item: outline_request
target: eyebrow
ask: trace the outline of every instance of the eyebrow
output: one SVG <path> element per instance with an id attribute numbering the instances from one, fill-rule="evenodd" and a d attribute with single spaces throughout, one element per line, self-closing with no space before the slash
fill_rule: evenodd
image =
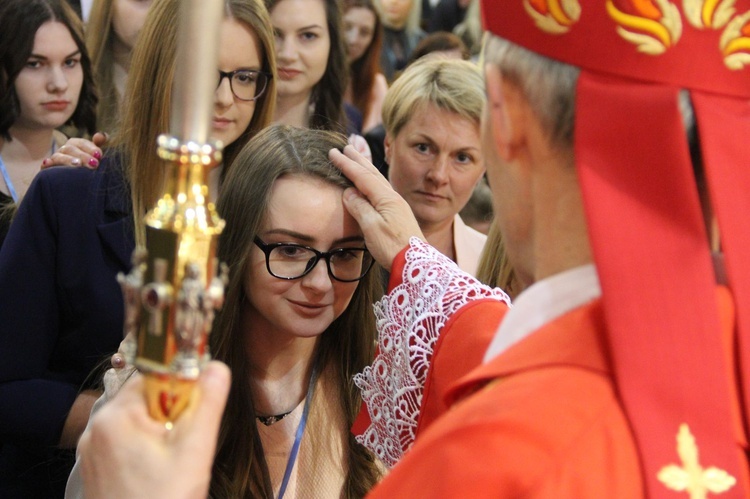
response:
<path id="1" fill-rule="evenodd" d="M 285 235 L 299 240 L 309 244 L 315 243 L 316 239 L 312 236 L 300 233 L 295 231 L 284 229 L 273 229 L 265 232 L 264 234 L 276 234 Z M 356 235 L 338 239 L 333 242 L 333 246 L 350 242 L 364 242 L 364 237 L 360 235 Z"/>
<path id="2" fill-rule="evenodd" d="M 48 57 L 41 55 L 33 53 L 29 55 L 29 59 L 33 58 L 43 60 L 48 60 Z M 72 53 L 65 56 L 64 59 L 67 59 L 81 54 L 81 50 L 76 50 L 76 51 Z"/>
<path id="3" fill-rule="evenodd" d="M 297 33 L 300 32 L 307 30 L 316 29 L 324 29 L 324 26 L 323 26 L 316 24 L 311 24 L 313 25 L 304 26 L 296 29 L 291 32 Z M 275 33 L 283 34 L 288 32 L 274 25 L 273 29 Z"/>
<path id="4" fill-rule="evenodd" d="M 431 144 L 438 144 L 431 137 L 427 135 L 422 132 L 417 132 L 416 137 L 418 140 L 422 140 Z M 481 152 L 481 148 L 472 146 L 469 146 L 458 149 L 459 152 L 464 151 L 474 151 Z"/>

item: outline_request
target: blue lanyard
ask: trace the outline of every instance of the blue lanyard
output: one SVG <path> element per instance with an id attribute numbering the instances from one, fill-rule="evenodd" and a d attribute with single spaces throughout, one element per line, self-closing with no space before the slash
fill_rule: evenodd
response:
<path id="1" fill-rule="evenodd" d="M 5 183 L 12 198 L 14 203 L 18 203 L 18 197 L 13 184 L 11 180 L 1 156 L 0 157 L 0 172 L 2 175 Z M 52 156 L 56 149 L 56 145 L 54 139 L 53 139 L 51 148 L 50 152 L 50 156 Z"/>
<path id="2" fill-rule="evenodd" d="M 282 499 L 285 493 L 291 474 L 293 468 L 297 458 L 303 434 L 305 429 L 311 401 L 317 376 L 317 364 L 313 369 L 309 384 L 302 416 L 296 432 L 295 439 L 287 464 L 285 472 L 279 492 L 278 499 Z"/>
<path id="3" fill-rule="evenodd" d="M 11 180 L 1 156 L 0 157 L 0 173 L 2 173 L 3 178 L 10 194 L 14 202 L 17 203 L 18 201 L 18 197 L 15 190 L 14 186 Z"/>

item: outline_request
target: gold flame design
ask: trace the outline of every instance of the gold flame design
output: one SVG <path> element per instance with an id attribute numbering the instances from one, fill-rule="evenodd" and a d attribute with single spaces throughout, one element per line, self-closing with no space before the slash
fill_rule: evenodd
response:
<path id="1" fill-rule="evenodd" d="M 719 29 L 726 25 L 736 12 L 735 6 L 736 0 L 683 0 L 683 10 L 686 18 L 691 25 L 699 29 L 711 28 L 712 29 Z"/>
<path id="2" fill-rule="evenodd" d="M 732 70 L 740 70 L 750 63 L 750 11 L 737 16 L 728 23 L 720 38 L 719 45 L 724 56 L 724 62 L 727 67 Z"/>
<path id="3" fill-rule="evenodd" d="M 680 39 L 682 32 L 682 21 L 679 11 L 676 6 L 667 0 L 631 0 L 627 1 L 632 10 L 638 14 L 625 13 L 617 7 L 613 0 L 607 0 L 606 4 L 607 12 L 614 21 L 618 23 L 617 33 L 623 38 L 636 46 L 638 51 L 650 55 L 657 55 L 662 54 Z"/>
<path id="4" fill-rule="evenodd" d="M 538 28 L 552 34 L 562 34 L 567 32 L 574 23 L 578 21 L 581 12 L 581 8 L 578 0 L 524 0 L 523 4 L 526 11 L 533 20 Z"/>

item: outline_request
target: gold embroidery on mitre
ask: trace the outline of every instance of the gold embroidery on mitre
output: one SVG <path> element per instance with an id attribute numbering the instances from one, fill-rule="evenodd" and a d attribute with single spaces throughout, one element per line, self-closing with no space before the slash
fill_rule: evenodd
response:
<path id="1" fill-rule="evenodd" d="M 552 34 L 562 34 L 568 32 L 571 25 L 578 21 L 581 12 L 581 8 L 578 0 L 524 0 L 523 4 L 524 8 L 528 14 L 534 21 L 537 27 L 542 30 Z"/>
<path id="2" fill-rule="evenodd" d="M 732 70 L 740 70 L 750 63 L 750 11 L 733 18 L 724 30 L 720 38 L 719 45 L 724 56 L 724 62 L 727 67 Z"/>
<path id="3" fill-rule="evenodd" d="M 683 9 L 685 16 L 690 24 L 699 29 L 709 28 L 718 29 L 726 25 L 736 12 L 735 5 L 736 0 L 683 0 Z"/>
<path id="4" fill-rule="evenodd" d="M 688 492 L 690 499 L 705 499 L 708 493 L 719 494 L 725 492 L 735 485 L 736 479 L 727 472 L 715 467 L 703 468 L 699 462 L 699 454 L 695 439 L 687 424 L 681 424 L 677 437 L 677 452 L 682 462 L 682 466 L 674 464 L 667 465 L 660 470 L 657 477 L 667 488 L 679 492 Z"/>
<path id="5" fill-rule="evenodd" d="M 660 55 L 677 42 L 682 35 L 682 21 L 679 11 L 676 6 L 667 0 L 607 0 L 606 5 L 607 11 L 611 18 L 620 25 L 616 28 L 618 34 L 627 41 L 636 45 L 638 51 L 650 55 Z M 626 7 L 627 13 L 619 8 L 615 3 Z"/>

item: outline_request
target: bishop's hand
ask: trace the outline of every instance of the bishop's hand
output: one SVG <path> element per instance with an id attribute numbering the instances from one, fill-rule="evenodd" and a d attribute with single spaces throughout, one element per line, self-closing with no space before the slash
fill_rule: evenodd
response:
<path id="1" fill-rule="evenodd" d="M 394 191 L 387 179 L 365 158 L 351 146 L 346 146 L 343 153 L 333 148 L 329 153 L 329 158 L 356 187 L 345 190 L 343 198 L 344 205 L 360 226 L 364 234 L 367 248 L 379 264 L 389 270 L 397 254 L 408 245 L 409 239 L 414 236 L 424 239 L 418 223 L 406 201 Z"/>

